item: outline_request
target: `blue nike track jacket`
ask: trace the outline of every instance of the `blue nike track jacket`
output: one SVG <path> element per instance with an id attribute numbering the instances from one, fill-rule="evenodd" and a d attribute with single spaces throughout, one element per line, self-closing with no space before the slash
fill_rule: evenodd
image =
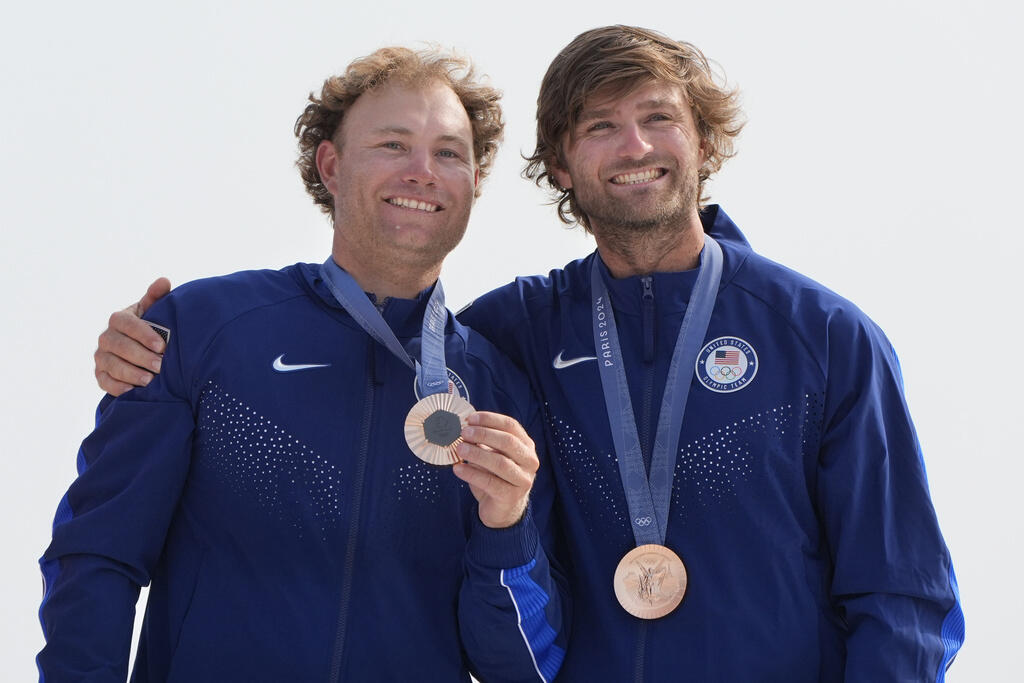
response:
<path id="1" fill-rule="evenodd" d="M 953 568 L 931 502 L 918 442 L 905 402 L 897 359 L 884 334 L 854 305 L 810 280 L 755 254 L 726 214 L 715 205 L 701 213 L 706 228 L 725 252 L 723 276 L 702 352 L 688 370 L 693 377 L 676 460 L 666 543 L 684 560 L 690 583 L 682 605 L 663 618 L 646 622 L 627 614 L 615 599 L 612 581 L 618 561 L 635 545 L 603 397 L 592 332 L 590 271 L 595 254 L 542 277 L 525 277 L 480 298 L 459 317 L 494 342 L 527 371 L 544 406 L 571 570 L 575 619 L 560 681 L 778 683 L 940 681 L 962 642 L 964 629 Z M 668 364 L 697 271 L 613 279 L 601 263 L 615 313 L 642 450 L 649 460 Z"/>
<path id="2" fill-rule="evenodd" d="M 172 330 L 161 372 L 149 386 L 100 403 L 97 429 L 81 444 L 78 477 L 57 509 L 52 542 L 41 561 L 46 588 L 40 614 L 47 642 L 37 659 L 42 681 L 125 681 L 138 587 L 151 585 L 132 681 L 465 681 L 470 670 L 484 681 L 551 681 L 565 647 L 561 593 L 541 540 L 549 526 L 553 485 L 544 454 L 526 517 L 511 529 L 491 530 L 480 524 L 472 494 L 449 470 L 416 460 L 404 442 L 403 419 L 415 400 L 413 371 L 370 338 L 334 300 L 312 265 L 301 264 L 278 271 L 252 271 L 186 284 L 155 305 L 146 317 Z M 486 341 L 449 316 L 445 345 L 451 388 L 468 397 L 477 409 L 513 415 L 542 443 L 540 417 L 525 378 Z M 415 358 L 427 291 L 414 300 L 388 300 L 382 315 Z"/>

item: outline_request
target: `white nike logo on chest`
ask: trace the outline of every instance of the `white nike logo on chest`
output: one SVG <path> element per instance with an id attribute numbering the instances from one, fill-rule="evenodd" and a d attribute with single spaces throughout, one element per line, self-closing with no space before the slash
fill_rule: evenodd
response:
<path id="1" fill-rule="evenodd" d="M 272 364 L 273 369 L 278 372 L 291 372 L 308 369 L 328 367 L 331 365 L 329 364 L 286 364 L 283 360 L 285 354 L 282 354 L 275 358 Z"/>
<path id="2" fill-rule="evenodd" d="M 584 356 L 568 359 L 563 359 L 564 350 L 562 350 L 555 357 L 552 364 L 555 369 L 563 369 L 582 362 L 594 360 L 597 360 L 596 356 Z"/>

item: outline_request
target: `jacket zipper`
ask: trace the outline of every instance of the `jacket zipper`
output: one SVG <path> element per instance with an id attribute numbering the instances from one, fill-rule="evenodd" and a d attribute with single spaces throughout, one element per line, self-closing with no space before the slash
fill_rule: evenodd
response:
<path id="1" fill-rule="evenodd" d="M 368 456 L 368 451 L 373 413 L 375 374 L 375 347 L 371 340 L 368 351 L 368 367 L 360 443 L 352 489 L 353 500 L 344 567 L 335 642 L 331 664 L 330 683 L 338 683 L 344 654 L 348 612 L 351 594 L 355 559 L 359 530 L 361 502 Z"/>
<path id="2" fill-rule="evenodd" d="M 640 279 L 643 287 L 641 306 L 642 314 L 642 335 L 644 378 L 642 397 L 642 407 L 640 415 L 640 439 L 645 468 L 649 472 L 650 468 L 652 445 L 652 418 L 654 374 L 654 349 L 655 343 L 654 324 L 655 302 L 653 290 L 653 279 L 650 275 Z"/>
<path id="3" fill-rule="evenodd" d="M 647 627 L 647 621 L 642 621 L 637 628 L 637 642 L 634 666 L 634 675 L 633 679 L 635 683 L 643 683 L 645 679 L 645 650 Z"/>

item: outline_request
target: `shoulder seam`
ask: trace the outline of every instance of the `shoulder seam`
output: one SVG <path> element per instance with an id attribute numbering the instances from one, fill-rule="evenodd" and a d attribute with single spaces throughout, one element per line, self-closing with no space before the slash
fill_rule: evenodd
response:
<path id="1" fill-rule="evenodd" d="M 809 357 L 813 359 L 823 381 L 827 380 L 827 372 L 813 351 L 813 347 L 805 336 L 792 321 L 791 317 L 785 314 L 759 294 L 736 280 L 736 276 L 746 264 L 745 258 L 734 273 L 729 283 L 735 286 L 749 296 L 756 300 L 782 320 L 800 341 Z"/>

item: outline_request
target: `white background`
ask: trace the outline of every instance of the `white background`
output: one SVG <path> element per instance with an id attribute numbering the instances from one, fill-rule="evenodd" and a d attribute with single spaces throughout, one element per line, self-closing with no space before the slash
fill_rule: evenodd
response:
<path id="1" fill-rule="evenodd" d="M 740 87 L 749 124 L 711 191 L 761 252 L 821 281 L 856 302 L 886 330 L 902 358 L 908 396 L 922 441 L 936 507 L 959 577 L 969 635 L 948 680 L 962 682 L 1019 680 L 1022 545 L 1021 486 L 1020 216 L 1022 133 L 1020 21 L 994 2 L 858 2 L 833 10 L 821 2 L 535 3 L 327 3 L 179 2 L 22 3 L 4 9 L 0 38 L 0 264 L 4 446 L 0 460 L 0 529 L 2 540 L 0 680 L 31 680 L 42 639 L 36 616 L 41 586 L 37 567 L 57 502 L 73 478 L 77 443 L 89 431 L 99 393 L 93 381 L 91 353 L 110 312 L 135 300 L 160 273 L 178 283 L 201 276 L 324 259 L 330 247 L 330 226 L 307 198 L 295 170 L 292 126 L 308 93 L 354 58 L 383 45 L 433 41 L 468 53 L 506 94 L 507 141 L 474 213 L 467 238 L 448 261 L 443 278 L 453 309 L 517 274 L 544 272 L 592 249 L 582 232 L 563 229 L 540 191 L 518 177 L 521 152 L 532 150 L 534 102 L 542 74 L 557 51 L 582 30 L 610 23 L 643 25 L 698 44 Z"/>

